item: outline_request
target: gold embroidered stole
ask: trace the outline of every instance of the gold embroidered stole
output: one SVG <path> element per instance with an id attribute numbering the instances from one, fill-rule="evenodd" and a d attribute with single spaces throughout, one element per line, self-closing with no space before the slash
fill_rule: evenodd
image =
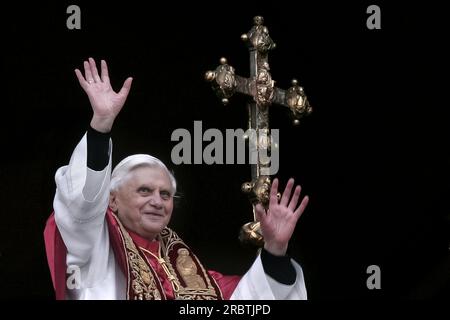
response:
<path id="1" fill-rule="evenodd" d="M 210 275 L 190 249 L 174 231 L 169 228 L 165 228 L 159 236 L 160 244 L 160 256 L 158 257 L 152 253 L 137 246 L 132 239 L 130 235 L 115 215 L 113 216 L 117 223 L 119 235 L 121 239 L 123 252 L 125 252 L 127 284 L 127 299 L 136 300 L 154 300 L 167 299 L 164 288 L 159 279 L 158 275 L 149 262 L 144 252 L 145 251 L 153 255 L 165 271 L 173 289 L 175 299 L 198 300 L 219 300 L 223 299 L 222 293 L 215 279 Z"/>

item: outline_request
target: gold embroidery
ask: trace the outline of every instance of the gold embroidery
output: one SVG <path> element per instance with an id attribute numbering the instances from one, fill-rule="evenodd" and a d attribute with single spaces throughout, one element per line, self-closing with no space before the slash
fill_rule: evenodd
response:
<path id="1" fill-rule="evenodd" d="M 155 278 L 152 274 L 149 266 L 139 253 L 132 239 L 117 217 L 116 218 L 125 244 L 127 255 L 127 259 L 132 276 L 132 284 L 131 282 L 132 289 L 135 295 L 135 299 L 142 300 L 149 300 L 153 299 L 157 300 L 161 300 L 161 294 L 158 289 L 155 280 Z"/>
<path id="2" fill-rule="evenodd" d="M 179 291 L 175 293 L 175 299 L 194 300 L 211 300 L 224 299 L 220 288 L 214 278 L 210 276 L 198 259 L 194 255 L 191 259 L 195 258 L 200 268 L 206 282 L 205 288 L 192 288 L 186 283 L 187 287 L 183 287 L 181 286 Z M 174 231 L 166 227 L 160 234 L 161 240 L 161 246 L 167 266 L 171 272 L 176 277 L 177 273 L 174 269 L 169 258 L 170 254 L 168 254 L 178 246 L 189 248 Z M 211 283 L 212 280 L 214 283 L 214 287 Z M 178 267 L 177 269 L 179 273 Z"/>
<path id="3" fill-rule="evenodd" d="M 199 289 L 206 289 L 206 285 L 204 281 L 201 276 L 197 272 L 197 267 L 196 265 L 190 256 L 188 250 L 184 248 L 181 248 L 177 250 L 178 256 L 176 260 L 176 266 L 183 279 L 187 286 L 186 288 Z"/>
<path id="4" fill-rule="evenodd" d="M 187 246 L 175 232 L 168 228 L 166 228 L 161 232 L 160 237 L 159 257 L 144 248 L 137 248 L 131 237 L 119 220 L 116 215 L 115 218 L 119 226 L 119 232 L 122 238 L 124 247 L 126 253 L 127 267 L 131 276 L 129 280 L 133 294 L 130 298 L 139 300 L 149 300 L 154 299 L 156 300 L 167 299 L 162 285 L 154 272 L 143 251 L 147 252 L 156 258 L 162 267 L 172 285 L 174 293 L 175 299 L 198 300 L 212 300 L 223 299 L 221 290 L 214 278 L 210 276 L 203 266 L 198 260 L 195 255 L 191 256 Z M 175 271 L 169 256 L 172 250 L 176 250 L 175 246 L 179 247 L 177 251 L 178 255 L 174 262 L 178 271 Z M 178 277 L 178 273 L 186 284 L 186 288 L 182 286 Z M 199 275 L 197 265 L 201 270 Z M 130 293 L 127 289 L 127 298 Z M 210 283 L 214 281 L 214 286 Z"/>
<path id="5" fill-rule="evenodd" d="M 172 287 L 175 293 L 179 291 L 180 287 L 180 284 L 178 279 L 169 269 L 167 265 L 167 263 L 165 259 L 161 258 L 161 245 L 159 248 L 159 256 L 157 256 L 148 250 L 144 248 L 140 247 L 141 250 L 146 252 L 151 255 L 156 259 L 163 269 L 172 285 Z"/>

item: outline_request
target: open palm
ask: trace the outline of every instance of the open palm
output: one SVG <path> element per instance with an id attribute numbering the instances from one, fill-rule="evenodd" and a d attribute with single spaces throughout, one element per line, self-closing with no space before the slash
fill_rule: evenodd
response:
<path id="1" fill-rule="evenodd" d="M 81 86 L 87 94 L 93 110 L 94 114 L 93 120 L 105 126 L 104 130 L 111 129 L 112 124 L 122 108 L 126 100 L 131 87 L 132 79 L 131 77 L 126 79 L 120 91 L 117 94 L 112 88 L 110 82 L 107 64 L 103 59 L 101 62 L 101 75 L 99 75 L 94 59 L 89 58 L 89 61 L 84 61 L 84 76 L 78 68 L 75 72 Z"/>
<path id="2" fill-rule="evenodd" d="M 285 255 L 289 241 L 295 229 L 297 221 L 304 211 L 309 201 L 309 197 L 305 196 L 298 207 L 297 206 L 300 197 L 301 187 L 297 186 L 291 199 L 292 188 L 295 180 L 291 178 L 288 182 L 279 203 L 277 198 L 278 188 L 278 179 L 274 179 L 270 192 L 270 200 L 267 212 L 260 203 L 255 206 L 256 216 L 261 226 L 261 231 L 265 241 L 264 248 L 271 253 L 275 255 Z"/>

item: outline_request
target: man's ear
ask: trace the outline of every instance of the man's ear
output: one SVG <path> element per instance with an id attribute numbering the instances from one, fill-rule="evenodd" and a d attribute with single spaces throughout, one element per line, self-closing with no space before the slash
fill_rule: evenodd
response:
<path id="1" fill-rule="evenodd" d="M 109 202 L 109 206 L 113 212 L 117 213 L 118 209 L 117 202 L 117 197 L 115 192 L 110 192 Z"/>

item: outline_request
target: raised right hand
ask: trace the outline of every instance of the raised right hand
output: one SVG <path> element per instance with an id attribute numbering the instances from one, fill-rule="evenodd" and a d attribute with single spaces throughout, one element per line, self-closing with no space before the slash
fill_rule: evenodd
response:
<path id="1" fill-rule="evenodd" d="M 120 91 L 117 93 L 112 89 L 109 78 L 107 65 L 105 61 L 101 59 L 101 76 L 99 76 L 94 58 L 89 58 L 89 61 L 84 61 L 84 67 L 85 75 L 83 75 L 79 69 L 75 69 L 75 72 L 81 86 L 87 94 L 93 110 L 93 117 L 91 121 L 91 127 L 96 130 L 105 133 L 111 131 L 112 126 L 116 117 L 122 108 L 127 98 L 130 88 L 131 88 L 132 78 L 130 77 L 126 79 Z"/>

